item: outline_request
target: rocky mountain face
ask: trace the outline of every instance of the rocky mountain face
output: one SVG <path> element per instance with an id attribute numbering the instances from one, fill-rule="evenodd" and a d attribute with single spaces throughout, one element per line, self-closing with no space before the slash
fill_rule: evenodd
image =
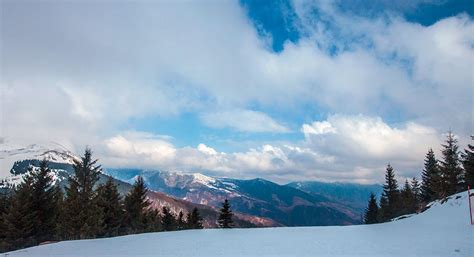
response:
<path id="1" fill-rule="evenodd" d="M 133 181 L 136 176 L 142 176 L 150 189 L 162 192 L 196 203 L 217 207 L 222 203 L 224 199 L 228 198 L 234 210 L 256 216 L 269 218 L 283 225 L 288 226 L 333 225 L 343 225 L 360 223 L 360 213 L 336 201 L 322 195 L 308 193 L 287 185 L 279 185 L 270 181 L 262 179 L 243 180 L 227 178 L 213 178 L 198 173 L 188 174 L 173 172 L 133 169 L 107 169 L 105 173 L 124 181 Z"/>

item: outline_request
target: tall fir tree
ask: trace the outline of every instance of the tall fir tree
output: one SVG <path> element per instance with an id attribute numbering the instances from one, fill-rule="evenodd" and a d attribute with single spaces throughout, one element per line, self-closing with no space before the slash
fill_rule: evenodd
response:
<path id="1" fill-rule="evenodd" d="M 408 181 L 409 180 L 406 180 L 403 189 L 401 190 L 400 197 L 399 214 L 401 215 L 408 214 L 416 212 L 417 206 L 417 202 L 416 197 L 413 191 L 411 186 Z"/>
<path id="2" fill-rule="evenodd" d="M 420 185 L 418 181 L 414 176 L 411 181 L 411 188 L 413 193 L 415 204 L 416 206 L 415 211 L 419 211 L 418 210 L 420 206 L 421 200 L 421 189 Z"/>
<path id="3" fill-rule="evenodd" d="M 69 184 L 66 188 L 66 197 L 64 207 L 63 218 L 65 233 L 68 239 L 81 239 L 94 238 L 101 232 L 102 218 L 102 212 L 97 203 L 97 193 L 94 187 L 99 178 L 101 171 L 100 165 L 97 165 L 97 160 L 92 160 L 92 151 L 87 147 L 84 155 L 80 161 L 75 160 L 73 167 L 74 167 L 74 175 L 70 176 L 68 180 Z"/>
<path id="4" fill-rule="evenodd" d="M 41 160 L 39 170 L 30 169 L 28 176 L 31 176 L 33 193 L 32 198 L 32 209 L 36 212 L 35 219 L 34 232 L 36 241 L 40 243 L 46 241 L 50 241 L 55 239 L 57 224 L 56 225 L 59 214 L 58 203 L 60 197 L 56 194 L 61 194 L 53 184 L 53 178 L 47 162 L 46 160 Z"/>
<path id="5" fill-rule="evenodd" d="M 32 246 L 36 244 L 35 235 L 35 219 L 37 212 L 33 207 L 32 195 L 33 193 L 33 180 L 31 176 L 26 176 L 23 181 L 15 190 L 11 202 L 11 204 L 7 212 L 3 215 L 4 229 L 4 240 L 2 244 L 7 251 Z"/>
<path id="6" fill-rule="evenodd" d="M 124 212 L 123 207 L 121 201 L 121 197 L 116 186 L 111 177 L 109 177 L 106 183 L 99 186 L 97 190 L 98 194 L 97 205 L 101 208 L 102 212 L 102 230 L 100 236 L 108 237 L 115 236 L 119 235 L 120 230 L 123 223 L 124 216 Z"/>
<path id="7" fill-rule="evenodd" d="M 365 211 L 364 219 L 364 223 L 367 224 L 373 224 L 378 223 L 378 213 L 379 207 L 378 207 L 376 198 L 374 193 L 371 193 L 369 198 L 368 205 Z"/>
<path id="8" fill-rule="evenodd" d="M 192 211 L 187 214 L 187 219 L 186 217 L 187 224 L 187 228 L 190 229 L 202 229 L 203 227 L 203 220 L 197 208 L 195 206 Z"/>
<path id="9" fill-rule="evenodd" d="M 422 174 L 421 197 L 424 202 L 429 202 L 439 198 L 441 191 L 441 176 L 439 166 L 437 161 L 433 150 L 429 149 L 428 153 L 426 155 L 424 163 L 424 168 Z"/>
<path id="10" fill-rule="evenodd" d="M 0 189 L 0 252 L 4 252 L 8 250 L 8 246 L 6 242 L 6 230 L 5 217 L 7 213 L 11 203 L 11 199 L 9 191 L 10 190 Z"/>
<path id="11" fill-rule="evenodd" d="M 395 174 L 392 167 L 389 163 L 386 168 L 385 183 L 383 186 L 383 190 L 381 202 L 381 221 L 387 221 L 397 216 L 399 208 L 399 192 L 397 182 L 395 178 Z"/>
<path id="12" fill-rule="evenodd" d="M 467 188 L 468 185 L 471 189 L 474 188 L 474 145 L 468 144 L 468 148 L 464 150 L 464 152 L 462 155 L 462 164 L 464 169 L 465 177 L 465 183 Z M 474 135 L 470 137 L 474 140 Z"/>
<path id="13" fill-rule="evenodd" d="M 440 162 L 440 168 L 442 181 L 441 186 L 441 197 L 446 197 L 460 191 L 464 188 L 463 185 L 463 171 L 460 165 L 459 154 L 457 140 L 452 132 L 450 131 L 447 136 L 445 143 L 446 144 L 442 144 L 442 159 Z"/>
<path id="14" fill-rule="evenodd" d="M 177 229 L 177 221 L 175 216 L 171 212 L 169 207 L 165 206 L 162 207 L 161 215 L 162 229 L 165 231 L 173 231 Z"/>
<path id="15" fill-rule="evenodd" d="M 136 180 L 133 187 L 130 191 L 126 196 L 124 201 L 125 209 L 125 215 L 124 224 L 126 227 L 128 233 L 138 233 L 143 232 L 146 228 L 146 216 L 150 203 L 147 198 L 147 194 L 148 190 L 143 179 L 140 175 Z"/>
<path id="16" fill-rule="evenodd" d="M 161 222 L 161 218 L 158 210 L 157 210 L 153 208 L 150 208 L 144 212 L 144 226 L 145 228 L 144 232 L 155 232 L 162 231 Z"/>
<path id="17" fill-rule="evenodd" d="M 186 221 L 184 219 L 184 213 L 181 211 L 180 211 L 177 218 L 177 230 L 181 230 L 186 229 Z"/>
<path id="18" fill-rule="evenodd" d="M 232 228 L 233 226 L 233 218 L 232 220 L 233 215 L 230 204 L 227 198 L 222 205 L 222 209 L 221 207 L 218 219 L 218 223 L 220 228 Z"/>

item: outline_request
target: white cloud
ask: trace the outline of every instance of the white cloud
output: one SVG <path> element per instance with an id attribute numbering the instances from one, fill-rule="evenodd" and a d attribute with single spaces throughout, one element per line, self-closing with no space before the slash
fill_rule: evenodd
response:
<path id="1" fill-rule="evenodd" d="M 307 129 L 303 130 L 307 143 L 311 149 L 320 151 L 337 157 L 336 161 L 347 169 L 370 170 L 374 171 L 378 169 L 382 171 L 381 167 L 390 162 L 396 167 L 401 169 L 401 175 L 410 176 L 418 176 L 421 168 L 424 157 L 429 148 L 437 149 L 442 141 L 441 134 L 434 129 L 412 122 L 408 122 L 398 127 L 391 126 L 386 123 L 379 117 L 371 117 L 360 115 L 355 116 L 337 115 L 332 115 L 325 121 L 339 133 L 320 134 L 313 133 L 314 125 L 319 125 L 321 123 L 316 122 L 311 125 L 305 124 Z"/>
<path id="2" fill-rule="evenodd" d="M 302 125 L 302 129 L 305 139 L 297 143 L 285 143 L 265 144 L 260 147 L 241 152 L 222 153 L 202 143 L 195 147 L 185 147 L 179 148 L 167 141 L 146 133 L 138 133 L 118 135 L 106 140 L 106 147 L 102 152 L 106 166 L 115 167 L 144 167 L 171 170 L 180 170 L 205 173 L 214 175 L 247 178 L 262 177 L 282 182 L 313 179 L 318 180 L 359 182 L 366 183 L 383 181 L 385 166 L 390 161 L 401 178 L 419 176 L 425 154 L 430 147 L 437 149 L 442 140 L 439 133 L 432 128 L 409 122 L 396 127 L 388 125 L 379 117 L 336 115 L 331 115 L 325 120 Z"/>
<path id="3" fill-rule="evenodd" d="M 376 20 L 352 16 L 334 11 L 330 3 L 298 1 L 295 5 L 306 36 L 297 43 L 286 43 L 282 52 L 274 53 L 268 49 L 236 2 L 224 1 L 205 4 L 138 1 L 120 4 L 76 2 L 72 3 L 54 2 L 25 3 L 21 2 L 2 2 L 1 32 L 2 48 L 0 88 L 2 96 L 1 110 L 2 138 L 31 142 L 54 140 L 80 151 L 87 144 L 99 149 L 106 164 L 122 166 L 134 166 L 205 170 L 219 174 L 235 174 L 245 176 L 272 176 L 281 181 L 296 178 L 367 181 L 379 178 L 376 174 L 389 161 L 395 162 L 408 173 L 418 168 L 426 148 L 439 146 L 439 132 L 452 127 L 464 139 L 472 133 L 472 108 L 474 23 L 470 17 L 462 15 L 445 19 L 426 27 L 391 16 Z M 214 128 L 231 128 L 237 131 L 282 133 L 290 131 L 291 121 L 276 121 L 263 112 L 247 110 L 249 105 L 276 112 L 301 108 L 316 105 L 330 113 L 340 113 L 325 120 L 302 125 L 301 131 L 307 136 L 303 142 L 280 143 L 270 142 L 258 148 L 236 153 L 222 153 L 206 145 L 177 148 L 169 139 L 138 133 L 116 133 L 130 118 L 165 117 L 186 112 L 201 113 L 202 123 Z M 331 23 L 332 29 L 311 14 L 315 3 L 320 10 L 320 16 Z M 393 126 L 375 117 L 399 117 L 401 125 Z M 334 54 L 329 53 L 328 46 L 334 44 L 341 50 Z"/>
<path id="4" fill-rule="evenodd" d="M 264 113 L 256 111 L 239 109 L 233 109 L 235 110 L 220 111 L 202 114 L 201 117 L 202 122 L 207 126 L 214 128 L 225 128 L 227 127 L 232 128 L 238 131 L 249 132 L 266 132 L 283 133 L 291 131 Z"/>
<path id="5" fill-rule="evenodd" d="M 337 133 L 336 129 L 332 126 L 332 124 L 327 121 L 321 121 L 323 122 L 317 121 L 315 123 L 314 121 L 311 125 L 305 124 L 304 123 L 302 127 L 302 131 L 305 135 L 308 134 L 314 134 L 318 135 L 320 134 Z"/>

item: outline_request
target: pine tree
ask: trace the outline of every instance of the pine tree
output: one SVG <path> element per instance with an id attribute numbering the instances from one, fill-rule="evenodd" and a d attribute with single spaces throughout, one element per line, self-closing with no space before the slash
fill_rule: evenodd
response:
<path id="1" fill-rule="evenodd" d="M 99 186 L 97 190 L 98 194 L 97 204 L 101 208 L 102 212 L 102 233 L 99 235 L 107 237 L 120 235 L 119 233 L 123 220 L 124 216 L 124 212 L 123 207 L 121 203 L 121 197 L 118 192 L 117 187 L 113 181 L 111 177 L 109 177 L 106 183 Z"/>
<path id="2" fill-rule="evenodd" d="M 379 207 L 378 207 L 376 198 L 374 193 L 371 193 L 369 199 L 367 208 L 365 212 L 364 219 L 364 223 L 367 224 L 373 224 L 378 223 L 378 211 Z"/>
<path id="3" fill-rule="evenodd" d="M 442 152 L 443 157 L 441 163 L 440 168 L 442 180 L 442 187 L 441 185 L 442 192 L 441 197 L 446 197 L 462 190 L 463 189 L 462 180 L 462 169 L 460 166 L 459 153 L 458 149 L 457 142 L 454 135 L 450 132 L 449 132 L 446 140 L 446 144 L 442 144 L 443 149 Z"/>
<path id="4" fill-rule="evenodd" d="M 162 231 L 161 223 L 161 219 L 158 210 L 151 208 L 147 210 L 146 209 L 144 216 L 144 225 L 145 229 L 144 232 L 155 232 Z"/>
<path id="5" fill-rule="evenodd" d="M 474 188 L 474 145 L 469 144 L 467 149 L 465 149 L 463 154 L 462 155 L 462 164 L 464 169 L 465 177 L 465 183 L 467 188 L 468 185 L 471 189 Z M 473 141 L 474 140 L 474 136 L 472 136 Z"/>
<path id="6" fill-rule="evenodd" d="M 416 209 L 415 207 L 414 211 L 418 211 L 419 206 L 420 208 L 421 198 L 421 190 L 420 185 L 418 181 L 414 176 L 411 181 L 411 188 L 413 193 Z"/>
<path id="7" fill-rule="evenodd" d="M 175 217 L 167 206 L 163 206 L 161 215 L 162 229 L 165 231 L 173 231 L 177 229 L 177 221 Z"/>
<path id="8" fill-rule="evenodd" d="M 231 207 L 229 202 L 226 198 L 220 210 L 219 218 L 218 216 L 218 221 L 219 227 L 224 228 L 232 228 L 233 226 L 233 219 L 232 221 L 233 214 L 231 210 Z"/>
<path id="9" fill-rule="evenodd" d="M 126 196 L 124 201 L 125 209 L 125 216 L 124 225 L 126 226 L 128 233 L 138 233 L 143 232 L 146 228 L 146 213 L 150 204 L 146 196 L 148 190 L 143 179 L 140 175 L 135 182 L 133 187 L 130 191 Z"/>
<path id="10" fill-rule="evenodd" d="M 432 149 L 430 149 L 426 155 L 424 163 L 424 168 L 422 174 L 422 181 L 421 190 L 422 200 L 425 202 L 429 202 L 438 199 L 440 195 L 441 191 L 441 179 L 439 166 L 434 153 Z"/>
<path id="11" fill-rule="evenodd" d="M 4 214 L 3 218 L 5 231 L 4 234 L 5 239 L 2 243 L 7 250 L 12 250 L 20 248 L 29 247 L 38 244 L 34 237 L 35 223 L 35 216 L 37 215 L 37 211 L 33 209 L 33 203 L 32 199 L 33 189 L 33 180 L 31 176 L 26 176 L 24 180 L 16 189 L 12 198 L 10 207 L 8 208 L 8 212 Z"/>
<path id="12" fill-rule="evenodd" d="M 383 186 L 383 190 L 381 202 L 381 207 L 382 221 L 387 221 L 397 216 L 399 208 L 399 194 L 397 182 L 395 179 L 395 175 L 392 166 L 388 163 L 386 170 L 385 180 L 387 180 Z"/>
<path id="13" fill-rule="evenodd" d="M 388 216 L 389 216 L 386 212 L 388 209 L 388 200 L 387 198 L 383 193 L 380 198 L 380 203 L 378 213 L 378 219 L 376 219 L 380 222 L 385 222 L 389 220 Z"/>
<path id="14" fill-rule="evenodd" d="M 186 229 L 186 223 L 184 219 L 184 213 L 181 211 L 180 211 L 177 218 L 177 230 L 181 230 Z"/>
<path id="15" fill-rule="evenodd" d="M 54 187 L 55 192 L 54 195 L 54 201 L 55 205 L 54 207 L 57 211 L 56 221 L 54 229 L 55 233 L 55 237 L 54 240 L 62 240 L 64 237 L 63 231 L 64 205 L 64 194 L 62 189 L 58 182 Z"/>
<path id="16" fill-rule="evenodd" d="M 203 223 L 202 225 L 203 220 L 201 217 L 199 212 L 197 208 L 195 206 L 192 211 L 193 212 L 188 213 L 187 218 L 187 228 L 190 229 L 202 229 L 203 227 Z"/>
<path id="17" fill-rule="evenodd" d="M 403 188 L 400 194 L 401 201 L 400 204 L 400 215 L 408 214 L 416 212 L 417 206 L 416 196 L 415 195 L 408 181 L 409 180 L 406 180 Z"/>
<path id="18" fill-rule="evenodd" d="M 75 161 L 74 166 L 74 175 L 70 176 L 68 180 L 69 184 L 66 188 L 66 197 L 64 205 L 63 220 L 66 235 L 68 239 L 83 239 L 96 237 L 101 231 L 102 217 L 101 218 L 102 212 L 97 203 L 96 191 L 94 189 L 94 184 L 98 181 L 101 170 L 100 165 L 97 165 L 97 160 L 93 160 L 91 150 L 87 148 L 84 155 L 80 161 Z"/>
<path id="19" fill-rule="evenodd" d="M 5 217 L 11 204 L 11 198 L 7 190 L 4 190 L 0 189 L 0 252 L 4 252 L 8 250 L 8 246 L 6 242 L 6 232 Z"/>
<path id="20" fill-rule="evenodd" d="M 36 213 L 35 217 L 34 233 L 36 241 L 39 243 L 46 241 L 50 241 L 55 239 L 57 225 L 56 225 L 59 212 L 57 208 L 58 204 L 57 201 L 59 200 L 57 194 L 60 194 L 53 184 L 53 178 L 51 174 L 51 171 L 48 167 L 48 162 L 44 160 L 40 162 L 40 166 L 38 171 L 30 169 L 28 176 L 31 176 L 33 193 L 32 196 L 32 208 Z"/>

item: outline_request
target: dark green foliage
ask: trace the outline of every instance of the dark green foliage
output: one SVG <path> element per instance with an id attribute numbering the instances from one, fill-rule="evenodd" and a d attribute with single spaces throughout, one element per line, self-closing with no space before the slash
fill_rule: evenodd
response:
<path id="1" fill-rule="evenodd" d="M 457 141 L 454 136 L 451 132 L 449 132 L 446 139 L 446 144 L 442 144 L 442 159 L 440 162 L 440 168 L 442 181 L 441 186 L 441 197 L 446 197 L 455 193 L 460 192 L 463 188 L 463 171 L 460 165 L 459 154 L 457 143 Z"/>
<path id="2" fill-rule="evenodd" d="M 6 231 L 5 217 L 11 204 L 11 199 L 10 195 L 7 190 L 3 190 L 1 191 L 0 192 L 0 252 L 2 252 L 7 251 L 8 247 L 6 241 L 6 235 L 7 229 Z"/>
<path id="3" fill-rule="evenodd" d="M 397 183 L 394 172 L 392 167 L 389 163 L 386 168 L 385 183 L 383 186 L 383 192 L 381 198 L 381 218 L 380 216 L 382 222 L 387 221 L 397 216 L 399 208 L 399 192 Z"/>
<path id="4" fill-rule="evenodd" d="M 187 226 L 185 226 L 189 229 L 202 229 L 203 227 L 202 221 L 203 221 L 197 208 L 195 206 L 192 211 L 193 212 L 188 213 L 187 218 Z"/>
<path id="5" fill-rule="evenodd" d="M 218 216 L 218 221 L 219 227 L 224 228 L 232 228 L 233 226 L 233 219 L 232 221 L 233 214 L 231 210 L 231 207 L 229 202 L 226 198 L 220 210 L 219 218 Z"/>
<path id="6" fill-rule="evenodd" d="M 145 228 L 143 232 L 153 232 L 162 231 L 161 222 L 160 216 L 158 211 L 155 209 L 148 209 L 144 214 L 144 224 Z"/>
<path id="7" fill-rule="evenodd" d="M 35 227 L 35 218 L 37 215 L 37 211 L 33 209 L 32 193 L 33 191 L 33 180 L 31 176 L 27 176 L 21 184 L 16 189 L 7 213 L 3 217 L 5 231 L 3 244 L 6 250 L 11 250 L 23 247 L 29 247 L 34 245 L 37 243 L 34 236 Z"/>
<path id="8" fill-rule="evenodd" d="M 173 231 L 177 229 L 177 221 L 175 217 L 167 206 L 163 206 L 161 213 L 161 219 L 162 229 L 165 231 Z"/>
<path id="9" fill-rule="evenodd" d="M 53 186 L 53 180 L 51 176 L 47 161 L 44 160 L 40 162 L 39 170 L 34 170 L 31 166 L 23 181 L 15 191 L 12 199 L 4 198 L 1 208 L 2 216 L 2 229 L 4 230 L 2 243 L 0 247 L 5 250 L 31 246 L 42 242 L 56 239 L 57 225 L 57 220 L 59 213 L 58 205 L 62 196 L 56 187 Z M 3 206 L 8 203 L 11 206 Z"/>
<path id="10" fill-rule="evenodd" d="M 422 197 L 421 194 L 421 187 L 418 181 L 414 176 L 411 181 L 411 188 L 413 193 L 417 208 L 416 209 L 417 212 L 419 207 L 420 206 Z"/>
<path id="11" fill-rule="evenodd" d="M 469 144 L 467 149 L 465 149 L 463 154 L 462 155 L 462 164 L 464 169 L 465 175 L 465 181 L 466 187 L 468 186 L 472 189 L 474 186 L 474 145 Z M 474 139 L 474 137 L 471 138 Z"/>
<path id="12" fill-rule="evenodd" d="M 365 212 L 364 219 L 364 223 L 367 224 L 373 224 L 378 223 L 378 212 L 379 208 L 377 204 L 377 200 L 376 199 L 375 194 L 371 193 L 369 198 L 368 205 Z"/>
<path id="13" fill-rule="evenodd" d="M 36 212 L 34 230 L 33 232 L 38 243 L 55 239 L 57 218 L 59 214 L 57 201 L 59 201 L 61 197 L 56 194 L 61 194 L 53 184 L 53 179 L 51 175 L 51 171 L 48 167 L 48 162 L 44 160 L 40 162 L 40 166 L 38 171 L 31 170 L 27 176 L 31 176 L 32 180 L 32 207 Z"/>
<path id="14" fill-rule="evenodd" d="M 399 215 L 414 213 L 417 211 L 418 206 L 418 202 L 415 193 L 414 193 L 412 188 L 408 181 L 409 180 L 406 180 L 403 188 L 400 194 L 400 206 Z"/>
<path id="15" fill-rule="evenodd" d="M 135 182 L 133 187 L 130 192 L 126 196 L 124 201 L 125 209 L 126 213 L 124 221 L 124 226 L 126 226 L 128 233 L 140 233 L 144 231 L 146 226 L 146 213 L 150 204 L 146 196 L 148 190 L 144 182 L 143 178 L 139 176 Z"/>
<path id="16" fill-rule="evenodd" d="M 101 170 L 100 165 L 97 165 L 97 160 L 92 160 L 92 153 L 90 149 L 86 149 L 81 161 L 75 161 L 74 166 L 74 175 L 69 177 L 69 184 L 66 188 L 66 197 L 64 206 L 63 219 L 64 224 L 63 228 L 65 229 L 64 234 L 69 239 L 83 239 L 96 237 L 101 232 L 102 218 L 102 212 L 97 203 L 97 193 L 94 189 L 94 185 L 98 181 Z"/>
<path id="17" fill-rule="evenodd" d="M 97 190 L 98 193 L 97 198 L 97 205 L 101 208 L 102 212 L 102 226 L 100 236 L 110 237 L 119 235 L 120 230 L 123 220 L 124 216 L 124 212 L 123 207 L 121 203 L 121 197 L 111 177 L 110 176 L 106 183 L 99 186 Z"/>
<path id="18" fill-rule="evenodd" d="M 182 211 L 180 211 L 177 218 L 177 229 L 180 230 L 186 229 L 186 223 L 184 219 L 184 215 Z"/>
<path id="19" fill-rule="evenodd" d="M 441 178 L 439 166 L 434 153 L 431 148 L 426 155 L 424 162 L 424 168 L 422 172 L 421 198 L 425 202 L 429 202 L 439 198 L 441 190 Z"/>

